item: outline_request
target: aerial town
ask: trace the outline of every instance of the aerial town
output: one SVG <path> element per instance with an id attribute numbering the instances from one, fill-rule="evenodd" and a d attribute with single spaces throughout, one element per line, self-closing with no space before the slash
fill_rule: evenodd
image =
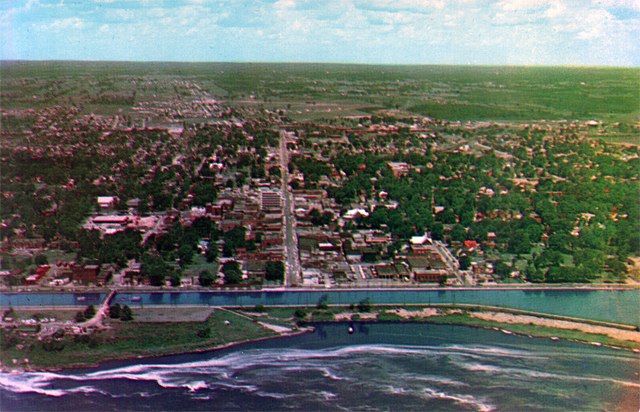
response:
<path id="1" fill-rule="evenodd" d="M 2 207 L 0 286 L 10 290 L 109 288 L 311 288 L 511 286 L 545 283 L 623 283 L 637 280 L 634 237 L 638 231 L 637 176 L 640 154 L 636 145 L 608 143 L 597 136 L 620 131 L 621 125 L 592 120 L 517 122 L 452 121 L 390 108 L 361 113 L 348 110 L 340 102 L 320 103 L 300 100 L 279 105 L 258 94 L 218 97 L 196 81 L 175 77 L 131 76 L 124 80 L 110 77 L 94 82 L 82 93 L 70 87 L 73 82 L 41 79 L 29 85 L 21 77 L 6 79 L 5 98 L 25 89 L 31 102 L 15 99 L 14 107 L 2 107 Z M 346 96 L 357 91 L 340 89 Z"/>

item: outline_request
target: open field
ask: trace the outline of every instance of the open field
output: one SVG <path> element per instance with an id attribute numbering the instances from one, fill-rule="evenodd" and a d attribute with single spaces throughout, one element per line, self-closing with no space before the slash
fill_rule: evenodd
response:
<path id="1" fill-rule="evenodd" d="M 74 62 L 1 62 L 2 108 L 35 108 L 72 101 L 87 110 L 102 114 L 113 114 L 123 106 L 132 106 L 142 101 L 164 100 L 172 95 L 183 95 L 189 92 L 184 85 L 170 83 L 175 79 L 195 81 L 211 95 L 235 104 L 258 104 L 267 107 L 288 107 L 293 118 L 331 118 L 340 115 L 370 113 L 380 109 L 394 109 L 454 121 L 484 120 L 499 121 L 525 121 L 547 119 L 594 119 L 622 124 L 608 130 L 615 140 L 627 141 L 635 135 L 629 127 L 637 122 L 640 114 L 640 70 L 636 68 L 479 66 L 394 66 L 315 64 L 175 63 Z"/>
<path id="2" fill-rule="evenodd" d="M 244 317 L 225 311 L 215 311 L 203 321 L 194 321 L 193 313 L 188 313 L 179 323 L 175 317 L 164 322 L 157 321 L 159 314 L 152 309 L 153 313 L 142 315 L 136 310 L 135 315 L 140 315 L 140 319 L 130 322 L 112 321 L 108 322 L 108 328 L 89 335 L 62 336 L 59 340 L 47 345 L 39 341 L 34 337 L 11 337 L 3 333 L 1 359 L 3 366 L 9 367 L 16 358 L 21 368 L 26 366 L 24 359 L 29 359 L 29 366 L 36 368 L 51 368 L 90 365 L 109 359 L 125 359 L 140 356 L 153 356 L 209 349 L 234 343 L 272 336 L 276 333 Z M 62 317 L 52 313 L 52 316 L 62 319 Z M 153 317 L 152 321 L 145 321 L 148 317 Z"/>

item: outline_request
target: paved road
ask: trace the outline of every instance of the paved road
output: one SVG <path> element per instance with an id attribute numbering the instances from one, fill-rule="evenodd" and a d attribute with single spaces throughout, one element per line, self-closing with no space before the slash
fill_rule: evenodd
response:
<path id="1" fill-rule="evenodd" d="M 280 134 L 280 151 L 282 182 L 283 207 L 285 239 L 284 247 L 285 259 L 285 279 L 284 283 L 286 287 L 301 284 L 301 270 L 299 257 L 297 237 L 295 229 L 295 217 L 293 213 L 294 202 L 288 184 L 289 179 L 288 166 L 288 152 L 286 144 L 289 133 L 281 129 Z"/>
<path id="2" fill-rule="evenodd" d="M 451 252 L 443 242 L 439 241 L 434 241 L 434 247 L 438 250 L 439 254 L 443 257 L 445 263 L 450 271 L 454 273 L 460 285 L 467 285 L 466 280 L 462 275 L 459 270 L 459 264 L 456 258 L 452 254 Z"/>

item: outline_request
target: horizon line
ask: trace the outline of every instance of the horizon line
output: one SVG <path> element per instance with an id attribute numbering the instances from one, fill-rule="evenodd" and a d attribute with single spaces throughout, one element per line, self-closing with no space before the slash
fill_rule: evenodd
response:
<path id="1" fill-rule="evenodd" d="M 433 67 L 439 66 L 452 67 L 508 67 L 531 68 L 609 68 L 632 69 L 640 69 L 640 66 L 609 65 L 587 64 L 549 64 L 515 63 L 388 63 L 321 61 L 258 61 L 248 60 L 244 61 L 224 60 L 195 60 L 191 61 L 183 60 L 125 60 L 109 59 L 105 60 L 81 59 L 7 59 L 1 58 L 0 63 L 109 63 L 164 64 L 262 64 L 266 65 L 270 64 L 313 65 L 331 65 L 354 66 L 385 66 L 408 67 L 430 66 Z"/>

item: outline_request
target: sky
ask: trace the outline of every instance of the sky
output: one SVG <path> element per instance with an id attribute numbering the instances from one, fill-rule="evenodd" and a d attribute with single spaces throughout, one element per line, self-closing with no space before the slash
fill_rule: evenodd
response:
<path id="1" fill-rule="evenodd" d="M 380 64 L 585 65 L 640 66 L 640 0 L 276 0 L 0 0 L 0 60 L 84 60 L 283 62 L 324 62 Z"/>

